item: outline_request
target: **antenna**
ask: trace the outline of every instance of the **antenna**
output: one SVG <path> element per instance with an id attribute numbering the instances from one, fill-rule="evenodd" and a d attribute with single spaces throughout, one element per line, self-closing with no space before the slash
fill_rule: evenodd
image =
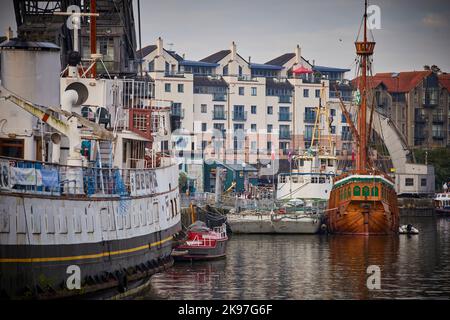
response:
<path id="1" fill-rule="evenodd" d="M 139 40 L 140 64 L 140 73 L 142 77 L 143 67 L 142 65 L 143 61 L 142 43 L 141 40 L 141 26 L 140 9 L 140 0 L 137 1 L 138 9 L 138 22 L 139 36 Z"/>

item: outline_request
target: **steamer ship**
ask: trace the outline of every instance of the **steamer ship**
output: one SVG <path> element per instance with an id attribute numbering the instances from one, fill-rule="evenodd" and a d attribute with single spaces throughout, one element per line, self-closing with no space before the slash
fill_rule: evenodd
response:
<path id="1" fill-rule="evenodd" d="M 28 41 L 16 38 L 11 38 L 0 44 L 1 58 L 0 114 L 2 147 L 0 161 L 0 296 L 8 298 L 35 298 L 42 299 L 64 297 L 109 291 L 113 293 L 123 292 L 172 264 L 171 254 L 173 237 L 181 230 L 178 182 L 178 167 L 170 155 L 171 133 L 169 114 L 171 102 L 154 100 L 154 86 L 150 79 L 123 79 L 95 76 L 96 64 L 104 64 L 94 51 L 88 64 L 82 62 L 77 49 L 70 54 L 68 66 L 61 72 L 60 49 L 51 43 Z"/>
<path id="2" fill-rule="evenodd" d="M 363 26 L 363 39 L 355 42 L 357 56 L 360 75 L 357 79 L 357 97 L 359 96 L 358 130 L 357 131 L 347 112 L 344 113 L 353 131 L 358 147 L 356 157 L 356 169 L 336 177 L 330 196 L 327 212 L 327 226 L 329 231 L 333 233 L 346 234 L 381 235 L 398 233 L 399 227 L 399 210 L 397 202 L 397 196 L 393 179 L 387 174 L 376 169 L 373 160 L 368 157 L 368 137 L 370 133 L 373 118 L 371 113 L 369 122 L 367 115 L 367 107 L 370 95 L 370 87 L 367 82 L 367 74 L 371 72 L 372 56 L 374 52 L 375 42 L 368 41 L 367 26 L 367 0 L 366 0 L 364 14 L 362 22 Z M 375 110 L 372 105 L 371 112 Z"/>
<path id="3" fill-rule="evenodd" d="M 324 88 L 325 84 L 322 84 L 321 95 L 318 106 L 315 111 L 315 118 L 311 142 L 311 146 L 307 149 L 303 150 L 292 156 L 291 161 L 295 164 L 289 173 L 283 173 L 278 176 L 277 200 L 282 201 L 288 201 L 293 199 L 312 200 L 321 201 L 326 203 L 329 197 L 337 167 L 337 161 L 334 141 L 332 140 L 331 129 L 332 118 L 330 114 L 328 106 L 323 104 L 325 91 Z"/>

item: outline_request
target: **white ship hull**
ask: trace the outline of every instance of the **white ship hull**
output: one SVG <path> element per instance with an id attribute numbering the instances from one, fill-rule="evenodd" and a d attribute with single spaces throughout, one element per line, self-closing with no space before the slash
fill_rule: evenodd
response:
<path id="1" fill-rule="evenodd" d="M 67 296 L 96 291 L 101 288 L 116 287 L 127 278 L 131 280 L 148 276 L 171 263 L 172 236 L 181 230 L 178 182 L 178 171 L 176 165 L 161 168 L 134 171 L 134 177 L 141 176 L 141 184 L 133 179 L 130 195 L 122 196 L 112 194 L 87 196 L 78 194 L 59 195 L 35 191 L 34 193 L 12 188 L 0 190 L 0 286 L 2 294 L 10 297 L 35 296 Z M 71 290 L 66 283 L 72 274 L 71 268 L 78 269 L 82 287 Z"/>
<path id="2" fill-rule="evenodd" d="M 306 178 L 310 178 L 309 176 L 305 178 L 304 182 L 290 182 L 287 176 L 287 182 L 283 183 L 279 183 L 277 191 L 277 200 L 302 199 L 313 199 L 328 200 L 333 184 L 333 183 L 327 181 L 323 183 L 311 183 L 310 179 L 306 180 Z"/>

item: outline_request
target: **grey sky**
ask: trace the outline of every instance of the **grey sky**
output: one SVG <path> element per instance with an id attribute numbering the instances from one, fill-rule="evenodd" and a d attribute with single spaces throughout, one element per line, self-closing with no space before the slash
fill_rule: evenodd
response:
<path id="1" fill-rule="evenodd" d="M 163 37 L 166 46 L 186 55 L 186 59 L 196 60 L 222 49 L 228 49 L 233 39 L 237 44 L 239 53 L 245 58 L 252 57 L 252 62 L 265 62 L 279 55 L 293 51 L 296 44 L 300 44 L 303 56 L 319 65 L 342 67 L 351 67 L 355 55 L 353 43 L 357 34 L 363 9 L 363 0 L 316 0 L 312 1 L 286 0 L 141 0 L 142 40 L 143 46 L 155 43 L 155 39 L 159 36 Z M 381 7 L 381 30 L 373 30 L 377 45 L 374 58 L 374 72 L 420 70 L 426 64 L 436 64 L 446 71 L 450 71 L 450 0 L 374 0 L 369 2 Z M 1 31 L 11 23 L 15 30 L 12 1 L 1 0 L 0 21 Z"/>

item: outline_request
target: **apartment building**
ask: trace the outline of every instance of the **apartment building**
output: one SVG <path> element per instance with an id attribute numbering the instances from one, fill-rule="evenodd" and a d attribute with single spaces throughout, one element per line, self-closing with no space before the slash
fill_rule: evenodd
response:
<path id="1" fill-rule="evenodd" d="M 250 56 L 247 60 L 238 53 L 236 44 L 232 42 L 228 50 L 220 50 L 198 61 L 188 60 L 172 51 L 164 49 L 163 40 L 158 38 L 155 45 L 146 46 L 136 54 L 143 57 L 143 69 L 155 82 L 155 100 L 172 101 L 172 129 L 177 131 L 175 145 L 179 145 L 179 150 L 195 164 L 200 164 L 208 157 L 250 164 L 258 167 L 263 159 L 269 160 L 273 149 L 278 154 L 281 172 L 290 167 L 287 163 L 288 153 L 310 147 L 312 137 L 315 117 L 315 108 L 320 104 L 335 103 L 331 108 L 333 123 L 327 134 L 331 134 L 337 146 L 342 147 L 342 138 L 348 139 L 349 128 L 336 103 L 335 90 L 330 88 L 330 77 L 332 83 L 341 86 L 347 69 L 343 69 L 314 66 L 302 56 L 300 46 L 296 46 L 293 52 L 283 54 L 265 63 L 252 63 Z M 301 66 L 312 73 L 295 74 L 295 70 Z M 217 141 L 217 136 L 224 137 L 223 141 L 210 142 L 213 136 Z M 341 95 L 348 97 L 347 91 L 340 88 Z"/>
<path id="2" fill-rule="evenodd" d="M 369 83 L 373 88 L 376 106 L 380 112 L 386 115 L 393 121 L 407 144 L 410 148 L 435 147 L 444 147 L 449 145 L 449 102 L 448 96 L 449 78 L 448 74 L 443 74 L 439 75 L 429 69 L 422 71 L 417 71 L 394 73 L 378 73 L 369 78 Z M 358 79 L 351 81 L 355 86 Z"/>

